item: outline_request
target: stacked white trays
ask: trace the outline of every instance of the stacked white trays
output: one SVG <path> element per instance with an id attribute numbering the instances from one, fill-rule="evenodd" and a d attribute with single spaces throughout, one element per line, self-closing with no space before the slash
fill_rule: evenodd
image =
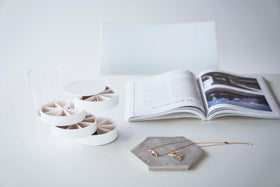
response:
<path id="1" fill-rule="evenodd" d="M 47 103 L 41 107 L 41 118 L 44 123 L 52 126 L 53 132 L 57 135 L 67 138 L 75 139 L 79 142 L 86 145 L 103 145 L 114 141 L 118 137 L 118 132 L 115 121 L 114 121 L 107 117 L 95 117 L 94 114 L 110 109 L 118 105 L 119 99 L 117 92 L 99 81 L 76 81 L 65 86 L 65 92 L 70 95 L 74 96 L 74 102 L 56 101 Z"/>

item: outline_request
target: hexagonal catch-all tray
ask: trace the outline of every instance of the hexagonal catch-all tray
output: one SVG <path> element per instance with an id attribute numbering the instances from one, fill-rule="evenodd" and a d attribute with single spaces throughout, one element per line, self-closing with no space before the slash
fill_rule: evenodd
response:
<path id="1" fill-rule="evenodd" d="M 174 159 L 167 155 L 159 157 L 154 156 L 149 152 L 149 148 L 169 143 L 174 142 L 186 140 L 188 141 L 169 145 L 165 146 L 155 149 L 156 152 L 160 154 L 168 152 L 182 146 L 192 143 L 191 141 L 182 136 L 180 137 L 148 137 L 142 142 L 134 148 L 131 152 L 134 155 L 152 171 L 176 171 L 189 170 L 191 166 L 203 156 L 204 150 L 198 146 L 194 144 L 186 147 L 182 149 L 177 150 L 185 154 L 183 160 L 179 161 Z"/>

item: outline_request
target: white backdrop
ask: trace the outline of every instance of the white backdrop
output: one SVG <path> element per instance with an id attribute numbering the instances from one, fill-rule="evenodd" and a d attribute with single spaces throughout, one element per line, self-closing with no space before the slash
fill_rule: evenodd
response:
<path id="1" fill-rule="evenodd" d="M 186 69 L 198 74 L 199 73 L 206 70 L 218 68 L 217 57 L 217 52 L 215 24 L 212 20 L 208 22 L 191 22 L 175 24 L 135 24 L 113 23 L 102 23 L 101 30 L 101 35 L 99 51 L 100 51 L 100 74 L 156 74 L 169 71 L 181 69 Z"/>
<path id="2" fill-rule="evenodd" d="M 1 0 L 0 5 L 0 50 L 1 86 L 5 77 L 10 77 L 16 74 L 25 72 L 32 67 L 55 67 L 72 70 L 84 71 L 86 75 L 99 75 L 98 52 L 100 21 L 135 23 L 178 23 L 182 22 L 215 20 L 217 29 L 218 60 L 221 69 L 241 73 L 280 73 L 280 0 L 265 1 L 261 0 L 214 0 L 210 1 L 202 0 L 110 0 L 103 1 L 99 0 L 71 0 L 65 1 L 53 0 Z"/>

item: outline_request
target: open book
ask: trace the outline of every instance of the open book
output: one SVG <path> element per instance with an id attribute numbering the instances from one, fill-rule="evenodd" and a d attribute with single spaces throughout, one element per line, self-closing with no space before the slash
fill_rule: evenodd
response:
<path id="1" fill-rule="evenodd" d="M 161 119 L 174 118 L 193 117 L 208 120 L 218 117 L 225 116 L 243 116 L 263 118 L 280 118 L 280 112 L 278 104 L 269 89 L 263 77 L 257 76 L 248 77 L 220 71 L 210 71 L 201 73 L 197 78 L 191 71 L 181 70 L 164 73 L 140 80 L 130 81 L 127 87 L 128 100 L 127 105 L 127 117 L 129 121 L 135 121 Z"/>

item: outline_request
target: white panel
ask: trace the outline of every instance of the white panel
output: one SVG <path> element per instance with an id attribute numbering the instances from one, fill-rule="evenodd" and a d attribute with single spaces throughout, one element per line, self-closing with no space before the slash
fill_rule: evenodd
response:
<path id="1" fill-rule="evenodd" d="M 101 46 L 101 74 L 152 74 L 177 69 L 187 69 L 197 73 L 203 70 L 211 69 L 215 69 L 218 67 L 217 60 L 216 37 L 215 32 L 215 26 L 214 22 L 200 22 L 196 23 L 168 24 L 133 24 L 111 23 L 102 23 Z"/>

